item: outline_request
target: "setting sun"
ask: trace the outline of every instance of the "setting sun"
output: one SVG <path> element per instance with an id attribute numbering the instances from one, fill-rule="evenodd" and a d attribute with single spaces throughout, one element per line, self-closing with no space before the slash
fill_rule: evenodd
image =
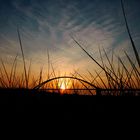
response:
<path id="1" fill-rule="evenodd" d="M 70 82 L 72 82 L 69 78 L 65 79 L 61 78 L 60 80 L 59 78 L 58 85 L 59 89 L 64 90 L 71 88 L 72 83 Z"/>
<path id="2" fill-rule="evenodd" d="M 60 87 L 60 89 L 65 90 L 66 88 L 65 83 L 63 82 Z"/>

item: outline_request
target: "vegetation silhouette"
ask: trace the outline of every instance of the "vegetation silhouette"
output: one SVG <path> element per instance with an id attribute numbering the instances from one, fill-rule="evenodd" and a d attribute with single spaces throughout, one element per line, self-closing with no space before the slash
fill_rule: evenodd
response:
<path id="1" fill-rule="evenodd" d="M 18 27 L 17 29 L 18 39 L 22 56 L 23 64 L 23 68 L 24 70 L 20 77 L 16 76 L 17 68 L 17 59 L 18 55 L 16 55 L 13 61 L 10 73 L 9 74 L 2 58 L 1 61 L 2 66 L 0 69 L 0 103 L 4 105 L 11 103 L 5 108 L 11 110 L 15 109 L 15 111 L 26 111 L 28 112 L 32 111 L 36 112 L 36 110 L 44 112 L 46 109 L 52 111 L 57 110 L 61 111 L 70 110 L 68 111 L 74 110 L 74 114 L 80 110 L 80 114 L 84 110 L 85 113 L 95 110 L 98 112 L 101 108 L 101 112 L 108 111 L 112 111 L 111 105 L 115 111 L 119 107 L 121 111 L 133 109 L 134 106 L 137 111 L 140 102 L 135 102 L 131 107 L 129 101 L 122 102 L 121 100 L 118 104 L 118 100 L 115 101 L 113 97 L 116 96 L 140 96 L 140 61 L 139 56 L 128 26 L 123 0 L 121 0 L 121 4 L 126 26 L 127 31 L 133 48 L 137 63 L 125 52 L 124 53 L 129 64 L 130 69 L 123 61 L 120 57 L 117 57 L 118 62 L 118 66 L 114 66 L 114 59 L 113 61 L 114 54 L 112 54 L 112 58 L 110 59 L 104 48 L 102 53 L 99 47 L 99 51 L 101 62 L 101 64 L 76 40 L 74 36 L 70 36 L 76 44 L 100 69 L 100 71 L 93 74 L 92 72 L 88 71 L 91 80 L 88 80 L 82 76 L 77 72 L 71 76 L 65 76 L 56 75 L 55 70 L 52 65 L 50 60 L 49 50 L 47 54 L 48 60 L 47 79 L 43 80 L 43 68 L 40 69 L 39 77 L 36 79 L 32 79 L 30 84 L 31 72 L 31 62 L 27 70 L 27 65 L 25 59 L 24 50 L 23 46 L 20 31 Z M 88 97 L 86 93 L 81 95 L 76 91 L 80 89 L 79 84 L 72 83 L 73 90 L 73 94 L 59 94 L 55 92 L 50 92 L 43 90 L 39 89 L 46 84 L 55 81 L 55 86 L 58 91 L 62 90 L 58 87 L 59 79 L 65 79 L 76 80 L 80 82 L 84 91 L 85 92 L 89 92 Z M 104 96 L 110 96 L 108 104 L 105 98 L 101 98 Z M 103 53 L 107 61 L 105 64 L 103 57 Z M 95 90 L 95 94 L 92 93 L 92 89 L 89 88 L 89 86 Z M 54 88 L 53 83 L 51 86 L 46 88 L 50 89 L 50 87 Z M 102 74 L 106 77 L 103 80 Z M 16 105 L 11 106 L 15 101 Z M 100 108 L 99 110 L 99 106 L 103 106 Z M 92 95 L 97 95 L 95 96 L 91 96 Z M 59 83 L 62 84 L 62 82 Z"/>

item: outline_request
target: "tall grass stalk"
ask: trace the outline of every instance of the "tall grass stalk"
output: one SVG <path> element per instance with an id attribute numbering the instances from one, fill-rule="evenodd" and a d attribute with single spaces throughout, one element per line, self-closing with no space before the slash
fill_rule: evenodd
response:
<path id="1" fill-rule="evenodd" d="M 22 55 L 23 62 L 24 68 L 24 72 L 26 84 L 26 88 L 28 88 L 28 78 L 26 68 L 25 58 L 22 44 L 20 33 L 19 28 L 17 26 L 18 39 L 19 39 L 20 47 Z"/>
<path id="2" fill-rule="evenodd" d="M 8 86 L 10 83 L 10 79 L 6 68 L 2 59 L 1 58 L 1 63 L 6 77 L 8 81 Z"/>
<path id="3" fill-rule="evenodd" d="M 48 69 L 47 73 L 48 71 L 47 75 L 47 79 L 51 78 L 50 77 L 49 73 L 50 75 L 50 55 L 48 50 L 47 48 L 47 52 L 48 64 Z"/>
<path id="4" fill-rule="evenodd" d="M 87 90 L 87 92 L 88 90 L 90 94 L 93 95 L 93 94 L 89 88 L 89 86 L 85 85 L 83 81 L 80 81 L 80 82 Z M 76 74 L 80 76 L 80 78 L 81 78 L 86 81 L 87 81 L 82 75 L 75 71 L 75 73 L 78 73 Z M 74 76 L 73 75 L 73 77 L 74 77 Z M 76 77 L 75 76 L 75 78 L 76 78 Z"/>
<path id="5" fill-rule="evenodd" d="M 78 46 L 86 53 L 89 57 L 90 58 L 104 71 L 117 85 L 119 85 L 118 81 L 116 81 L 106 69 L 100 64 L 87 52 L 80 44 L 76 39 L 75 41 L 75 39 L 72 35 L 71 37 Z"/>
<path id="6" fill-rule="evenodd" d="M 127 31 L 130 39 L 133 50 L 134 50 L 135 56 L 139 66 L 140 68 L 140 60 L 137 49 L 136 48 L 135 44 L 131 35 L 130 30 L 128 24 L 125 10 L 124 5 L 124 0 L 121 0 L 121 5 L 123 13 L 124 18 Z"/>
<path id="7" fill-rule="evenodd" d="M 12 83 L 14 82 L 12 81 L 13 79 L 12 80 L 14 70 L 14 66 L 15 66 L 17 60 L 18 54 L 17 54 L 14 59 L 13 63 L 12 64 L 12 68 L 11 69 L 9 82 L 11 83 L 9 83 L 10 85 L 8 86 L 13 87 Z"/>

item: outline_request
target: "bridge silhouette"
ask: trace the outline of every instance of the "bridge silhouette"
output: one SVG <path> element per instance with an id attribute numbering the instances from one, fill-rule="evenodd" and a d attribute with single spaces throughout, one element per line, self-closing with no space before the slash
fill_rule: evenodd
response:
<path id="1" fill-rule="evenodd" d="M 98 88 L 98 87 L 91 83 L 83 79 L 75 77 L 69 76 L 58 76 L 60 77 L 55 77 L 47 80 L 41 83 L 33 88 L 34 90 L 38 90 L 46 84 L 47 84 L 55 80 L 64 79 L 76 80 L 80 82 L 85 88 L 68 88 L 64 89 L 68 91 L 69 90 L 75 90 L 73 91 L 77 90 L 75 91 L 81 90 L 85 91 L 83 90 L 87 91 L 86 90 L 90 92 L 90 94 L 94 95 L 93 94 L 91 91 L 94 90 L 95 92 Z M 60 90 L 61 88 L 56 89 L 58 88 L 48 88 L 45 90 Z M 85 85 L 86 84 L 90 86 L 90 88 Z"/>

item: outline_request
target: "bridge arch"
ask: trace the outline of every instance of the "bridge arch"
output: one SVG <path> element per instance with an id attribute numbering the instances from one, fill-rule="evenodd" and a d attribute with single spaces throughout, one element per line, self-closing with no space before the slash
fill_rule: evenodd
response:
<path id="1" fill-rule="evenodd" d="M 95 89 L 98 89 L 98 87 L 91 83 L 87 81 L 76 77 L 68 76 L 61 76 L 59 77 L 55 77 L 47 80 L 34 87 L 33 89 L 37 89 L 36 90 L 40 88 L 45 84 L 50 82 L 54 80 L 63 79 L 69 79 L 67 78 L 77 80 L 81 82 L 85 83 L 89 85 Z"/>

